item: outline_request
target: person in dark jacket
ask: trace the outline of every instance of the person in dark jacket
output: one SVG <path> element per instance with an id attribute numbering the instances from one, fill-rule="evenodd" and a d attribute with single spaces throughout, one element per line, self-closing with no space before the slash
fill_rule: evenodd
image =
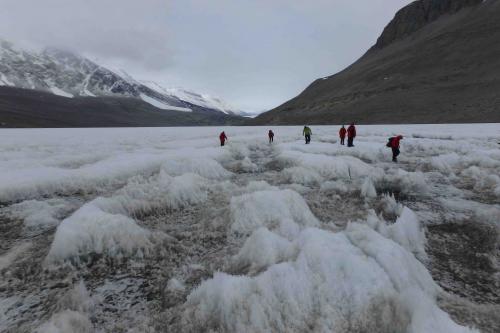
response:
<path id="1" fill-rule="evenodd" d="M 339 131 L 340 143 L 341 145 L 345 145 L 345 140 L 346 132 L 347 132 L 343 124 L 341 128 Z"/>
<path id="2" fill-rule="evenodd" d="M 221 145 L 222 146 L 224 146 L 225 145 L 225 141 L 229 140 L 228 139 L 224 131 L 220 133 L 219 137 Z"/>
<path id="3" fill-rule="evenodd" d="M 272 130 L 269 130 L 268 135 L 269 139 L 269 143 L 272 143 L 274 139 L 274 134 Z"/>
<path id="4" fill-rule="evenodd" d="M 392 150 L 392 161 L 396 163 L 397 163 L 397 158 L 400 153 L 400 140 L 404 139 L 402 135 L 398 135 L 398 136 L 390 138 L 390 146 Z"/>
<path id="5" fill-rule="evenodd" d="M 303 134 L 305 138 L 305 143 L 308 144 L 310 143 L 311 139 L 312 132 L 310 128 L 308 126 L 304 126 L 303 133 Z"/>
<path id="6" fill-rule="evenodd" d="M 347 130 L 348 143 L 348 147 L 353 147 L 353 141 L 356 136 L 356 129 L 354 123 L 351 123 Z"/>

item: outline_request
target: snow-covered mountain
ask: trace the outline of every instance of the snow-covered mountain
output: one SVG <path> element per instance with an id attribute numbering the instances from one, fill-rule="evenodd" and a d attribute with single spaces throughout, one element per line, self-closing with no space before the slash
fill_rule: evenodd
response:
<path id="1" fill-rule="evenodd" d="M 173 98 L 176 98 L 190 104 L 199 106 L 210 109 L 221 111 L 227 114 L 246 116 L 251 115 L 243 111 L 238 110 L 223 100 L 219 98 L 212 96 L 208 94 L 202 94 L 195 92 L 182 88 L 165 88 L 153 81 L 140 81 L 140 83 L 149 88 L 163 95 L 169 96 Z"/>
<path id="2" fill-rule="evenodd" d="M 200 94 L 177 88 L 164 88 L 153 82 L 142 82 L 135 79 L 124 71 L 110 69 L 100 65 L 82 56 L 70 52 L 52 48 L 36 51 L 20 48 L 9 42 L 0 40 L 0 85 L 28 89 L 47 91 L 64 97 L 85 96 L 97 97 L 102 96 L 122 96 L 140 99 L 160 109 L 190 112 L 194 110 L 220 112 L 232 115 L 243 114 L 220 99 L 207 95 Z"/>

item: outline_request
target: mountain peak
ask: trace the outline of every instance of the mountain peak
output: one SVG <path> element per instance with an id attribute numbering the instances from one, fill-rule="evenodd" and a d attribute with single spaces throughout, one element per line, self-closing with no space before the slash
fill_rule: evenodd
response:
<path id="1" fill-rule="evenodd" d="M 500 122 L 500 101 L 498 97 L 500 86 L 499 70 L 500 66 L 500 19 L 500 0 L 422 0 L 413 3 L 399 11 L 388 26 L 375 46 L 361 58 L 341 72 L 323 79 L 316 80 L 298 96 L 276 108 L 257 117 L 253 123 L 258 124 L 272 123 L 277 124 L 323 124 L 356 122 L 361 123 L 425 123 Z"/>
<path id="2" fill-rule="evenodd" d="M 442 16 L 448 14 L 453 14 L 466 7 L 475 6 L 485 1 L 483 0 L 417 0 L 398 11 L 392 21 L 388 24 L 372 49 L 381 49 L 396 41 L 404 38 L 412 34 L 428 24 L 438 19 Z"/>
<path id="3" fill-rule="evenodd" d="M 71 51 L 52 47 L 37 51 L 28 51 L 8 41 L 0 40 L 0 86 L 5 86 L 44 91 L 57 95 L 69 98 L 76 96 L 88 96 L 92 97 L 115 96 L 134 98 L 141 100 L 160 109 L 187 112 L 196 111 L 235 115 L 240 113 L 218 98 L 200 94 L 183 89 L 166 89 L 155 83 L 138 81 L 124 70 L 105 67 Z"/>

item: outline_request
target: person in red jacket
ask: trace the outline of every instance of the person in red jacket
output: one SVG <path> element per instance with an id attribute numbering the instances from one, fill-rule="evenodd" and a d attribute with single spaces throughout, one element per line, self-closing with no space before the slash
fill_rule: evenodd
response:
<path id="1" fill-rule="evenodd" d="M 400 140 L 404 139 L 402 135 L 398 135 L 398 136 L 390 138 L 389 140 L 390 146 L 392 150 L 392 155 L 393 153 L 392 160 L 393 162 L 397 163 L 397 157 L 400 153 Z"/>
<path id="2" fill-rule="evenodd" d="M 353 147 L 353 141 L 356 136 L 356 129 L 354 123 L 351 123 L 347 130 L 348 143 L 348 147 Z"/>
<path id="3" fill-rule="evenodd" d="M 339 131 L 340 143 L 341 145 L 345 145 L 345 142 L 346 130 L 343 124 L 341 128 Z"/>
<path id="4" fill-rule="evenodd" d="M 228 139 L 224 131 L 219 135 L 221 146 L 224 146 L 226 140 L 228 140 Z"/>
<path id="5" fill-rule="evenodd" d="M 269 130 L 268 135 L 269 139 L 269 143 L 272 143 L 274 138 L 274 134 L 272 130 Z"/>

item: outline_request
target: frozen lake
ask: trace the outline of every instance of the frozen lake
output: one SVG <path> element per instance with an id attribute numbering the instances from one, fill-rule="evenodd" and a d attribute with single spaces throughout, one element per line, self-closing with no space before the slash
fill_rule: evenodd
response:
<path id="1" fill-rule="evenodd" d="M 271 127 L 276 135 L 273 145 L 267 142 L 268 127 L 75 129 L 0 129 L 0 332 L 163 332 L 167 331 L 276 332 L 500 332 L 500 124 L 452 125 L 358 126 L 354 148 L 339 145 L 337 126 L 312 126 L 312 144 L 304 145 L 301 126 Z M 402 133 L 400 163 L 392 163 L 387 138 Z M 219 147 L 218 135 L 223 129 L 229 138 L 227 146 Z"/>

